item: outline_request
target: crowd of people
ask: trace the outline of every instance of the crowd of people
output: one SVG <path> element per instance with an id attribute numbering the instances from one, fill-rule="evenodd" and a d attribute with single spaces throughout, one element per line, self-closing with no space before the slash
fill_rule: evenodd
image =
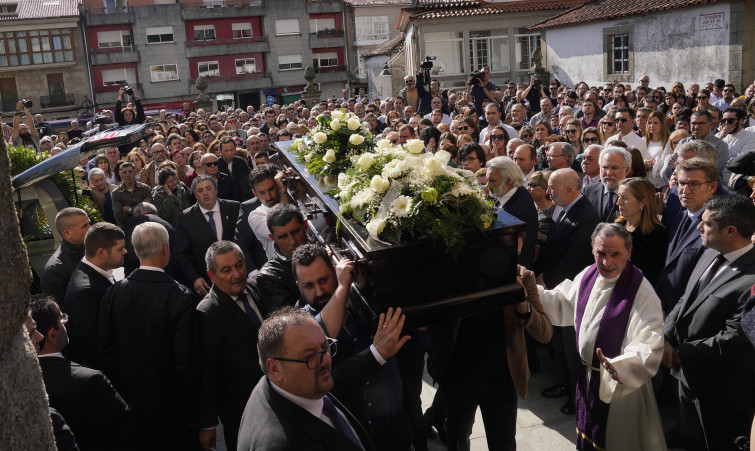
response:
<path id="1" fill-rule="evenodd" d="M 83 182 L 105 221 L 92 224 L 84 210 L 66 207 L 54 220 L 63 243 L 46 264 L 30 313 L 50 404 L 69 425 L 79 449 L 213 449 L 221 422 L 227 449 L 333 449 L 426 450 L 428 433 L 435 431 L 451 451 L 469 449 L 475 410 L 481 407 L 489 449 L 516 449 L 516 400 L 526 397 L 529 374 L 539 370 L 538 347 L 548 345 L 555 357 L 559 383 L 542 391 L 545 398 L 566 398 L 561 413 L 576 416 L 577 449 L 664 449 L 668 445 L 693 450 L 738 449 L 734 439 L 749 434 L 755 410 L 755 349 L 752 344 L 755 271 L 755 83 L 740 93 L 725 81 L 651 88 L 647 74 L 635 86 L 612 82 L 594 88 L 581 81 L 572 88 L 533 75 L 529 85 L 513 83 L 497 88 L 486 67 L 462 90 L 442 90 L 438 81 L 411 74 L 395 97 L 379 99 L 360 89 L 358 96 L 287 105 L 208 112 L 185 104 L 182 113 L 145 117 L 138 97 L 125 104 L 125 89 L 111 115 L 117 124 L 153 123 L 155 133 L 132 148 L 110 148 L 79 164 Z M 495 207 L 524 220 L 517 273 L 526 299 L 495 314 L 476 315 L 425 328 L 404 331 L 401 309 L 382 313 L 376 333 L 349 306 L 353 261 L 336 260 L 308 234 L 307 222 L 288 192 L 275 143 L 301 137 L 318 125 L 317 118 L 339 108 L 355 113 L 376 137 L 399 147 L 411 139 L 422 139 L 426 152 L 447 151 L 452 155 L 449 165 L 471 172 Z M 19 118 L 31 112 L 20 102 L 6 141 L 53 154 L 80 140 L 85 129 L 74 121 L 67 133 L 46 136 L 41 115 L 26 126 Z M 419 397 L 427 354 L 427 370 L 439 386 L 432 407 L 423 413 Z M 657 403 L 678 405 L 679 425 L 662 428 Z M 126 279 L 115 281 L 112 270 L 124 266 Z"/>

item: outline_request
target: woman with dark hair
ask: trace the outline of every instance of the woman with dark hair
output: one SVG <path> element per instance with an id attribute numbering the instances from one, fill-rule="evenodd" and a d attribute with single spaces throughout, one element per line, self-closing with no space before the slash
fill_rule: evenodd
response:
<path id="1" fill-rule="evenodd" d="M 426 152 L 435 153 L 439 148 L 440 139 L 441 135 L 440 131 L 436 128 L 431 125 L 430 126 L 426 126 L 421 130 L 419 134 L 419 138 L 424 142 Z"/>
<path id="2" fill-rule="evenodd" d="M 133 107 L 128 106 L 123 108 L 123 98 L 125 94 L 125 87 L 121 87 L 119 90 L 119 96 L 114 109 L 114 119 L 119 125 L 123 126 L 127 125 L 140 124 L 144 123 L 145 115 L 139 98 L 137 97 L 135 91 L 132 95 Z"/>
<path id="3" fill-rule="evenodd" d="M 160 217 L 175 227 L 178 214 L 190 206 L 190 189 L 183 183 L 179 181 L 176 170 L 172 167 L 166 166 L 158 170 L 158 184 L 153 188 L 152 193 L 153 203 L 157 209 Z"/>
<path id="4" fill-rule="evenodd" d="M 196 143 L 200 141 L 200 138 L 196 131 L 191 129 L 187 129 L 184 133 L 183 136 L 186 141 L 186 146 L 189 147 L 193 147 Z"/>
<path id="5" fill-rule="evenodd" d="M 668 239 L 668 232 L 658 219 L 658 204 L 653 184 L 642 178 L 632 177 L 620 182 L 617 191 L 618 196 L 617 203 L 619 215 L 616 219 L 616 223 L 622 224 L 632 236 L 633 246 L 631 257 L 632 262 L 642 270 L 647 280 L 655 280 L 664 266 Z"/>
<path id="6" fill-rule="evenodd" d="M 747 115 L 743 125 L 743 128 L 755 127 L 755 97 L 753 97 L 747 105 L 746 111 Z"/>
<path id="7" fill-rule="evenodd" d="M 478 124 L 474 118 L 470 116 L 466 116 L 460 121 L 459 128 L 460 134 L 464 135 L 465 134 L 471 136 L 475 142 L 479 141 L 480 130 Z"/>
<path id="8" fill-rule="evenodd" d="M 99 155 L 95 158 L 93 166 L 103 170 L 106 179 L 109 184 L 117 184 L 118 179 L 114 170 L 110 166 L 110 162 L 108 158 L 104 155 Z"/>
<path id="9" fill-rule="evenodd" d="M 647 175 L 647 171 L 645 167 L 644 159 L 639 149 L 635 148 L 626 148 L 632 156 L 632 163 L 630 168 L 627 174 L 627 177 L 636 177 L 645 178 Z"/>
<path id="10" fill-rule="evenodd" d="M 499 156 L 507 156 L 506 147 L 509 141 L 508 134 L 504 128 L 499 125 L 494 128 L 486 137 L 485 144 L 486 148 L 486 159 L 489 160 L 492 158 Z"/>
<path id="11" fill-rule="evenodd" d="M 538 223 L 538 230 L 535 262 L 537 260 L 537 256 L 541 247 L 545 244 L 552 225 L 554 224 L 553 215 L 555 208 L 555 204 L 547 193 L 548 185 L 548 179 L 552 172 L 549 170 L 535 171 L 529 178 L 526 188 L 533 200 L 537 211 Z"/>
<path id="12" fill-rule="evenodd" d="M 707 110 L 708 107 L 711 106 L 710 101 L 710 92 L 704 89 L 700 90 L 695 99 L 696 100 L 696 104 L 692 111 L 702 111 Z"/>
<path id="13" fill-rule="evenodd" d="M 479 129 L 479 115 L 476 110 L 474 106 L 468 106 L 463 109 L 462 116 L 462 118 L 472 118 L 478 129 Z"/>
<path id="14" fill-rule="evenodd" d="M 439 149 L 449 152 L 451 154 L 451 158 L 449 161 L 449 165 L 453 167 L 457 167 L 458 148 L 456 136 L 453 133 L 447 132 L 441 134 L 439 141 Z"/>
<path id="15" fill-rule="evenodd" d="M 136 173 L 136 178 L 138 180 L 142 170 L 147 164 L 146 160 L 139 148 L 133 148 L 126 156 L 126 161 L 130 162 L 134 165 Z"/>

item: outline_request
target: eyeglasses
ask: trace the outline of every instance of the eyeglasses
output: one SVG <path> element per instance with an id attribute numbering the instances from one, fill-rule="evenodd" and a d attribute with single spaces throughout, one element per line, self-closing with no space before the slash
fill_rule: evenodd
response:
<path id="1" fill-rule="evenodd" d="M 710 123 L 708 122 L 691 122 L 690 125 L 693 126 L 702 126 L 707 125 Z"/>
<path id="2" fill-rule="evenodd" d="M 218 161 L 210 161 L 212 162 L 208 162 L 202 163 L 203 166 L 210 167 L 216 166 L 218 165 Z"/>
<path id="3" fill-rule="evenodd" d="M 505 140 L 505 136 L 502 134 L 491 134 L 490 137 L 491 141 L 501 140 Z"/>
<path id="4" fill-rule="evenodd" d="M 677 185 L 679 190 L 683 189 L 688 188 L 694 191 L 699 190 L 702 185 L 710 183 L 712 183 L 708 181 L 704 182 L 693 181 L 695 182 L 687 182 L 677 181 Z"/>
<path id="5" fill-rule="evenodd" d="M 654 98 L 652 99 L 659 100 L 661 99 L 661 96 L 660 95 L 651 96 Z"/>
<path id="6" fill-rule="evenodd" d="M 671 145 L 675 147 L 676 146 L 678 145 L 680 141 L 671 141 Z"/>
<path id="7" fill-rule="evenodd" d="M 577 133 L 577 130 L 575 129 L 567 129 L 565 130 L 564 131 L 564 132 L 570 134 Z"/>
<path id="8" fill-rule="evenodd" d="M 414 82 L 414 80 L 406 80 L 405 83 L 408 84 L 413 84 Z"/>
<path id="9" fill-rule="evenodd" d="M 462 164 L 464 164 L 472 162 L 478 160 L 478 158 L 473 156 L 465 158 L 462 160 Z"/>
<path id="10" fill-rule="evenodd" d="M 616 124 L 612 122 L 607 122 L 607 121 L 602 123 L 602 126 L 613 126 Z"/>
<path id="11" fill-rule="evenodd" d="M 529 134 L 523 134 L 519 136 L 521 137 L 519 138 L 524 139 L 529 139 L 533 137 Z"/>
<path id="12" fill-rule="evenodd" d="M 599 143 L 599 139 L 598 137 L 594 137 L 590 138 L 586 137 L 582 139 L 584 143 Z"/>
<path id="13" fill-rule="evenodd" d="M 272 357 L 274 360 L 299 363 L 304 363 L 309 370 L 314 370 L 321 365 L 325 354 L 329 353 L 331 357 L 337 354 L 337 339 L 327 338 L 328 345 L 321 351 L 316 352 L 302 359 L 292 359 Z"/>
<path id="14" fill-rule="evenodd" d="M 565 154 L 562 154 L 558 155 L 547 155 L 547 157 L 546 158 L 550 160 L 559 157 L 566 156 Z"/>
<path id="15" fill-rule="evenodd" d="M 721 121 L 722 123 L 729 124 L 735 124 L 738 120 L 739 119 L 733 118 L 722 118 Z"/>
<path id="16" fill-rule="evenodd" d="M 622 118 L 615 118 L 616 122 L 620 122 L 625 123 L 630 121 L 630 119 L 621 117 Z"/>

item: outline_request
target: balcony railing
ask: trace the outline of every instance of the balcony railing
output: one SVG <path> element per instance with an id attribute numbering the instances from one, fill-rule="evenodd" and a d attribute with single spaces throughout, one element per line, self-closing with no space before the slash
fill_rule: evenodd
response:
<path id="1" fill-rule="evenodd" d="M 341 65 L 343 66 L 333 66 L 321 67 L 315 68 L 315 72 L 318 73 L 328 73 L 341 72 L 346 71 L 346 66 Z"/>
<path id="2" fill-rule="evenodd" d="M 254 73 L 235 74 L 231 74 L 212 76 L 205 76 L 205 81 L 208 83 L 227 82 L 240 81 L 254 79 L 259 79 L 267 77 L 265 72 L 252 72 Z M 196 84 L 196 78 L 191 79 L 191 84 Z"/>
<path id="3" fill-rule="evenodd" d="M 122 85 L 107 85 L 105 86 L 96 86 L 94 89 L 96 93 L 101 93 L 118 92 Z M 134 83 L 128 85 L 135 89 L 141 89 L 142 87 L 141 83 Z"/>
<path id="4" fill-rule="evenodd" d="M 9 111 L 14 111 L 17 105 L 18 101 L 18 99 L 14 99 L 12 100 L 2 100 L 2 110 L 6 112 Z"/>
<path id="5" fill-rule="evenodd" d="M 124 13 L 128 13 L 132 11 L 132 8 L 127 6 L 118 6 L 116 7 L 92 8 L 86 8 L 86 13 L 93 15 L 111 14 Z"/>
<path id="6" fill-rule="evenodd" d="M 187 46 L 191 47 L 204 46 L 219 45 L 253 43 L 259 42 L 263 42 L 267 39 L 263 36 L 252 36 L 254 37 L 242 38 L 229 38 L 223 39 L 201 40 L 191 40 L 187 41 Z"/>
<path id="7" fill-rule="evenodd" d="M 310 36 L 314 38 L 338 38 L 344 36 L 344 30 L 330 29 L 318 30 L 320 31 L 310 33 Z"/>
<path id="8" fill-rule="evenodd" d="M 67 94 L 61 94 L 46 96 L 40 96 L 40 106 L 43 108 L 50 108 L 66 106 L 75 105 L 75 95 L 71 93 Z"/>
<path id="9" fill-rule="evenodd" d="M 134 51 L 134 45 L 126 45 L 119 47 L 94 47 L 89 50 L 95 54 L 101 54 L 122 53 L 130 52 Z"/>
<path id="10" fill-rule="evenodd" d="M 263 7 L 263 0 L 208 0 L 201 2 L 181 2 L 182 7 L 185 9 L 213 8 L 228 7 Z"/>

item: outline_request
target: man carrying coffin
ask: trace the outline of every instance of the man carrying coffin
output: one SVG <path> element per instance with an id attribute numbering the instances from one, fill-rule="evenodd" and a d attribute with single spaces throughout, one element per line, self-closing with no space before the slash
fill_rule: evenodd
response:
<path id="1" fill-rule="evenodd" d="M 651 285 L 629 259 L 632 248 L 631 235 L 618 224 L 600 223 L 591 236 L 595 263 L 582 271 L 572 280 L 565 280 L 551 291 L 538 287 L 543 307 L 554 325 L 575 327 L 578 350 L 582 361 L 576 391 L 577 429 L 577 449 L 640 450 L 665 450 L 665 442 L 658 411 L 650 383 L 651 377 L 657 372 L 663 353 L 663 315 L 660 302 Z"/>

